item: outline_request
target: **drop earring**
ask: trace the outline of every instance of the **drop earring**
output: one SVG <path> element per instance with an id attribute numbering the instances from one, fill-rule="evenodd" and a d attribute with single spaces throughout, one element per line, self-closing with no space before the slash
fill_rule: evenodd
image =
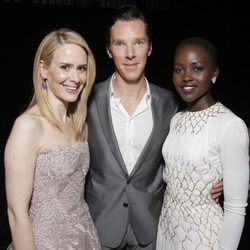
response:
<path id="1" fill-rule="evenodd" d="M 215 75 L 212 79 L 212 83 L 215 84 L 216 80 L 216 79 Z"/>
<path id="2" fill-rule="evenodd" d="M 41 85 L 42 89 L 47 89 L 47 87 L 46 78 L 45 78 L 41 80 Z"/>

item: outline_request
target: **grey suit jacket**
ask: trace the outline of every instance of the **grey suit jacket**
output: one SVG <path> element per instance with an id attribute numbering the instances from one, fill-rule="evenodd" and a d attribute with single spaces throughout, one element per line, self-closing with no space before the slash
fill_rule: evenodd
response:
<path id="1" fill-rule="evenodd" d="M 86 182 L 85 197 L 95 224 L 102 245 L 112 247 L 117 247 L 121 242 L 125 232 L 128 221 L 130 221 L 137 238 L 140 243 L 144 245 L 148 244 L 156 238 L 158 222 L 163 199 L 164 187 L 164 183 L 162 177 L 162 145 L 168 133 L 170 121 L 177 109 L 177 103 L 173 93 L 156 85 L 149 83 L 150 90 L 152 98 L 151 102 L 153 117 L 153 130 L 131 174 L 127 173 L 126 167 L 119 149 L 112 124 L 109 99 L 109 86 L 110 78 L 105 81 L 94 86 L 88 109 L 87 121 L 89 132 L 88 138 L 90 150 L 90 168 Z"/>

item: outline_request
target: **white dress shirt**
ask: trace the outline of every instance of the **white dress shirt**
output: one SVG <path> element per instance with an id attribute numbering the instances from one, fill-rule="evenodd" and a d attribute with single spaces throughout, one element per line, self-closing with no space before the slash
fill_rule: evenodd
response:
<path id="1" fill-rule="evenodd" d="M 126 166 L 127 170 L 130 175 L 146 143 L 151 133 L 153 125 L 153 120 L 151 106 L 151 98 L 150 91 L 147 79 L 146 78 L 147 90 L 145 94 L 136 108 L 133 114 L 130 116 L 125 109 L 121 102 L 120 98 L 115 94 L 112 81 L 114 79 L 115 73 L 111 79 L 110 86 L 110 102 L 112 122 L 119 147 L 121 153 Z"/>

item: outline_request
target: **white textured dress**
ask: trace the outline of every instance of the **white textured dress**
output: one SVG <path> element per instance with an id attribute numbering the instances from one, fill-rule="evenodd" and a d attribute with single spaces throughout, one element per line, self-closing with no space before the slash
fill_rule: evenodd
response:
<path id="1" fill-rule="evenodd" d="M 241 119 L 220 103 L 216 104 L 204 110 L 196 112 L 182 111 L 177 113 L 173 118 L 171 122 L 170 131 L 163 146 L 162 152 L 166 164 L 163 174 L 164 180 L 167 184 L 164 200 L 159 222 L 157 238 L 157 250 L 215 250 L 219 249 L 236 250 L 240 239 L 244 224 L 245 214 L 245 208 L 247 203 L 249 176 L 248 153 L 248 149 L 249 139 L 246 125 Z M 223 178 L 224 187 L 224 213 L 220 205 L 215 203 L 211 198 L 210 191 L 214 184 Z"/>

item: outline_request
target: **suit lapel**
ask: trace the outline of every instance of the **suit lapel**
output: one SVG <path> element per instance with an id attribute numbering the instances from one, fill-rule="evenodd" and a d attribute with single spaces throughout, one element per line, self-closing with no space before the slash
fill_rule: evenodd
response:
<path id="1" fill-rule="evenodd" d="M 146 144 L 143 149 L 136 163 L 136 164 L 131 173 L 131 175 L 134 175 L 143 164 L 150 152 L 152 147 L 158 140 L 161 133 L 162 127 L 161 122 L 163 113 L 162 112 L 163 108 L 162 108 L 159 95 L 153 90 L 155 89 L 150 89 L 151 93 L 151 105 L 153 120 L 153 126 L 152 131 L 148 139 Z"/>
<path id="2" fill-rule="evenodd" d="M 97 108 L 100 119 L 105 137 L 108 144 L 114 156 L 121 167 L 126 174 L 128 174 L 127 171 L 123 158 L 120 151 L 113 127 L 110 108 L 109 87 L 110 77 L 106 82 L 102 88 L 100 88 L 96 100 Z"/>

